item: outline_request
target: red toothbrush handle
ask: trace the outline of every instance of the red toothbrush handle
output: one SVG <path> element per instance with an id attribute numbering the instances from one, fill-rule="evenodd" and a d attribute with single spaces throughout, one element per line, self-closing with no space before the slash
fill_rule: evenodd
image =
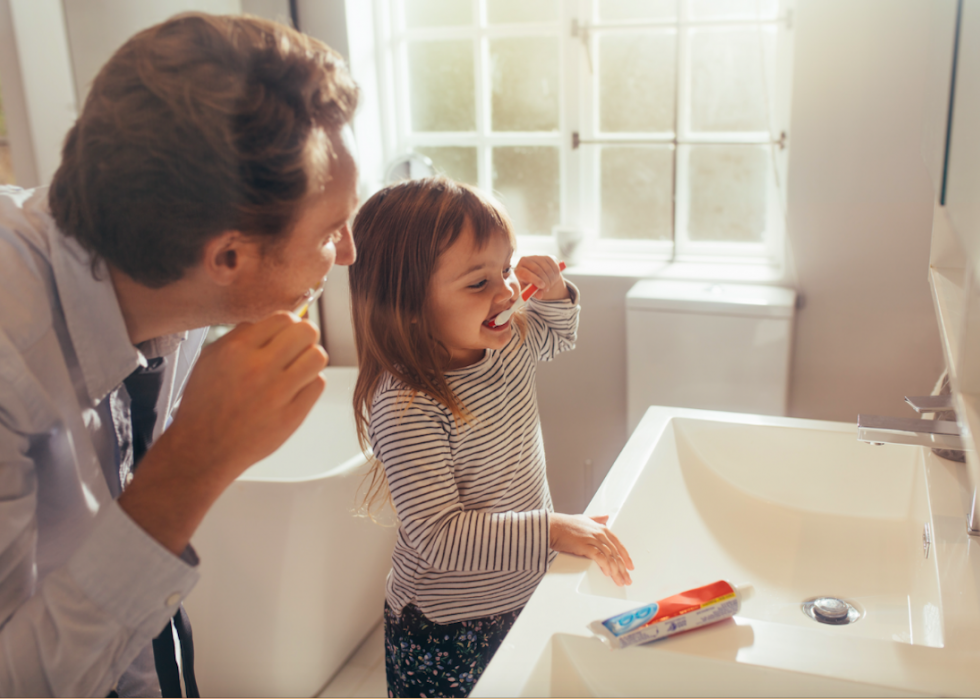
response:
<path id="1" fill-rule="evenodd" d="M 522 291 L 521 296 L 523 301 L 527 302 L 530 298 L 539 288 L 532 284 L 526 288 Z M 566 263 L 563 261 L 559 262 L 559 267 L 560 271 L 566 270 Z"/>

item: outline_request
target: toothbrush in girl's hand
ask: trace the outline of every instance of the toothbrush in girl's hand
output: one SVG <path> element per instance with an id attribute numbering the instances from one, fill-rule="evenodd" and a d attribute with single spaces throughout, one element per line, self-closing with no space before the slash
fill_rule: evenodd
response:
<path id="1" fill-rule="evenodd" d="M 520 293 L 520 295 L 514 305 L 500 313 L 491 321 L 486 324 L 491 328 L 495 328 L 508 322 L 513 313 L 526 304 L 530 297 L 539 290 L 535 285 L 531 284 Z M 562 271 L 566 269 L 566 263 L 563 261 L 559 263 L 559 270 Z"/>

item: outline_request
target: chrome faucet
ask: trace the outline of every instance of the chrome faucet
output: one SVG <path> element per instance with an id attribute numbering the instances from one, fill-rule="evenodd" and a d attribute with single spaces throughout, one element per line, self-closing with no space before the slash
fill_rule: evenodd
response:
<path id="1" fill-rule="evenodd" d="M 901 444 L 943 449 L 964 450 L 963 443 L 957 423 L 952 421 L 933 420 L 865 415 L 858 415 L 858 439 L 875 445 L 888 444 Z"/>
<path id="2" fill-rule="evenodd" d="M 899 444 L 963 451 L 964 445 L 957 422 L 942 420 L 932 420 L 866 415 L 858 415 L 858 439 L 874 445 Z M 953 410 L 952 397 L 948 395 L 934 396 L 914 396 L 904 398 L 917 413 Z M 972 468 L 966 467 L 971 492 L 971 502 L 967 525 L 968 533 L 974 536 L 980 536 L 980 503 L 978 499 L 978 479 L 972 476 Z"/>

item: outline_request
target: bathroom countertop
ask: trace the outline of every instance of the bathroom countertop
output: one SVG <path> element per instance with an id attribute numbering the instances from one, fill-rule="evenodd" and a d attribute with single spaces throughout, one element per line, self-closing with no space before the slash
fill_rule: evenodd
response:
<path id="1" fill-rule="evenodd" d="M 710 569 L 696 551 L 681 554 L 677 560 L 650 558 L 644 571 L 639 566 L 646 540 L 686 536 L 682 518 L 701 515 L 678 513 L 676 530 L 658 525 L 650 531 L 627 531 L 643 520 L 625 515 L 624 504 L 640 482 L 664 483 L 663 489 L 641 503 L 650 513 L 670 511 L 684 486 L 667 487 L 666 475 L 642 482 L 643 471 L 657 464 L 655 450 L 674 438 L 676 419 L 721 425 L 728 429 L 781 429 L 786 440 L 818 433 L 848 439 L 855 425 L 784 418 L 668 408 L 650 408 L 585 512 L 590 515 L 609 514 L 612 528 L 626 541 L 638 565 L 633 582 L 664 589 L 664 594 L 649 600 L 626 599 L 628 594 L 602 582 L 592 561 L 568 555 L 559 555 L 473 692 L 473 696 L 784 695 L 813 694 L 831 696 L 951 695 L 974 696 L 980 693 L 980 645 L 976 641 L 980 620 L 980 541 L 965 533 L 965 476 L 961 467 L 916 447 L 894 447 L 912 452 L 858 451 L 854 454 L 899 454 L 909 481 L 896 484 L 881 500 L 881 531 L 910 530 L 899 537 L 910 549 L 921 548 L 922 518 L 930 523 L 933 539 L 930 558 L 904 550 L 895 554 L 916 568 L 920 580 L 932 581 L 931 603 L 922 605 L 924 619 L 896 620 L 909 632 L 875 637 L 871 632 L 882 613 L 871 612 L 847 631 L 796 617 L 766 619 L 767 585 L 777 587 L 793 578 L 793 555 L 784 556 L 785 580 L 730 580 L 762 588 L 752 613 L 641 646 L 613 651 L 590 633 L 587 624 L 695 586 L 686 582 L 685 571 L 696 563 Z M 820 514 L 829 529 L 841 520 L 853 527 L 867 526 L 871 516 L 861 512 Z M 910 593 L 907 615 L 920 613 Z M 853 501 L 855 510 L 862 510 L 860 494 Z M 919 506 L 907 505 L 918 496 Z M 887 448 L 859 445 L 868 450 Z"/>

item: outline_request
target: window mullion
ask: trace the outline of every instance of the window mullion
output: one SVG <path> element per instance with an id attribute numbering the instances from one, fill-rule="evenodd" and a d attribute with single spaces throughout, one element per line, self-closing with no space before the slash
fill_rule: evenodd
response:
<path id="1" fill-rule="evenodd" d="M 475 97 L 477 101 L 477 121 L 476 126 L 478 150 L 478 173 L 480 188 L 488 192 L 493 191 L 492 162 L 492 148 L 488 137 L 491 130 L 491 101 L 489 93 L 492 83 L 489 73 L 489 46 L 486 34 L 487 19 L 486 0 L 472 0 L 475 22 L 474 27 L 475 75 Z"/>
<path id="2" fill-rule="evenodd" d="M 402 107 L 395 119 L 395 136 L 396 150 L 392 158 L 404 153 L 408 150 L 411 144 L 412 124 L 412 114 L 410 102 L 409 68 L 409 42 L 399 41 L 395 45 L 393 67 L 394 89 L 396 93 L 396 99 Z"/>
<path id="3" fill-rule="evenodd" d="M 561 5 L 559 9 L 558 23 L 559 79 L 559 92 L 558 113 L 560 187 L 559 196 L 559 225 L 580 226 L 579 211 L 579 197 L 572 194 L 579 187 L 575 175 L 577 162 L 570 148 L 570 134 L 578 125 L 578 119 L 574 106 L 577 93 L 572 66 L 568 65 L 573 47 L 569 45 L 570 35 L 567 29 L 571 24 L 574 9 L 567 5 Z"/>
<path id="4" fill-rule="evenodd" d="M 688 149 L 679 145 L 689 138 L 689 129 L 691 110 L 689 34 L 685 22 L 688 10 L 687 2 L 682 0 L 676 34 L 676 63 L 677 69 L 675 87 L 675 141 L 673 157 L 674 163 L 674 208 L 673 213 L 674 223 L 672 259 L 683 255 L 688 251 L 689 237 L 688 232 L 690 197 L 689 184 Z"/>
<path id="5" fill-rule="evenodd" d="M 383 159 L 382 178 L 387 165 L 404 146 L 400 141 L 401 128 L 400 123 L 408 112 L 407 91 L 402 82 L 401 71 L 397 68 L 400 45 L 395 39 L 395 24 L 394 9 L 388 0 L 374 0 L 375 18 L 375 38 L 376 46 L 381 48 L 381 58 L 377 61 L 379 86 L 383 92 L 382 105 L 394 105 L 395 109 L 380 109 Z"/>
<path id="6" fill-rule="evenodd" d="M 769 175 L 767 199 L 767 223 L 764 235 L 764 241 L 769 258 L 776 260 L 784 259 L 785 222 L 786 218 L 778 180 L 779 176 L 775 160 L 776 145 L 768 145 L 771 167 Z"/>
<path id="7" fill-rule="evenodd" d="M 578 112 L 581 120 L 581 132 L 586 139 L 594 139 L 597 129 L 597 120 L 599 99 L 598 80 L 598 68 L 601 58 L 598 54 L 598 48 L 594 33 L 590 31 L 587 40 L 591 43 L 587 48 L 579 37 L 575 40 L 578 45 L 575 64 L 579 77 L 578 84 L 584 87 Z M 601 235 L 601 182 L 600 159 L 601 152 L 599 148 L 586 146 L 578 148 L 580 168 L 579 183 L 582 193 L 580 206 L 584 210 L 580 213 L 583 228 L 591 233 L 597 240 Z M 580 7 L 579 25 L 590 26 L 594 21 L 597 15 L 595 4 L 596 0 L 582 0 Z M 591 52 L 592 59 L 590 64 L 586 51 Z"/>
<path id="8" fill-rule="evenodd" d="M 588 5 L 590 0 L 580 0 L 580 2 L 563 4 L 559 19 L 558 43 L 561 54 L 560 70 L 562 94 L 559 111 L 560 150 L 563 168 L 562 199 L 562 224 L 583 230 L 592 228 L 588 219 L 589 198 L 595 195 L 582 178 L 588 168 L 584 162 L 582 150 L 572 150 L 572 132 L 583 128 L 582 109 L 586 103 L 588 90 L 583 88 L 580 54 L 582 50 L 581 41 L 571 34 L 572 21 L 580 20 L 583 15 L 583 5 Z"/>

